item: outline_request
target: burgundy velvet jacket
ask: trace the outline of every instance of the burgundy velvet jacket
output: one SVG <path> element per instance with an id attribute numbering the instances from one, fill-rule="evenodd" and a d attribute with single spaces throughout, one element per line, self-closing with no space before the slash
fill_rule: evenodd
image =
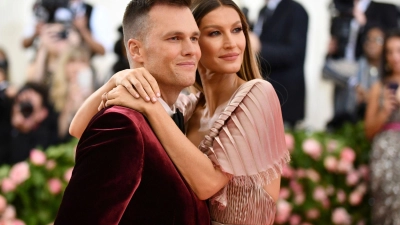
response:
<path id="1" fill-rule="evenodd" d="M 92 119 L 80 140 L 76 152 L 76 162 L 71 179 L 66 189 L 54 225 L 96 225 L 100 224 L 109 225 L 119 224 L 158 225 L 209 225 L 210 221 L 207 207 L 204 201 L 198 199 L 180 175 L 142 114 L 124 107 L 115 106 L 101 111 Z"/>

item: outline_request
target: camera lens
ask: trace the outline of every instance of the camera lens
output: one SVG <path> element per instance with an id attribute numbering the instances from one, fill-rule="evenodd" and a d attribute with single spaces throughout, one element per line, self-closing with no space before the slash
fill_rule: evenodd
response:
<path id="1" fill-rule="evenodd" d="M 24 101 L 26 102 L 21 102 L 19 106 L 20 106 L 20 110 L 21 114 L 25 117 L 23 118 L 27 118 L 31 116 L 33 112 L 33 107 L 31 103 L 32 102 Z"/>
<path id="2" fill-rule="evenodd" d="M 69 33 L 67 29 L 66 29 L 62 30 L 62 31 L 58 33 L 58 37 L 61 39 L 67 39 L 68 37 L 68 33 Z"/>

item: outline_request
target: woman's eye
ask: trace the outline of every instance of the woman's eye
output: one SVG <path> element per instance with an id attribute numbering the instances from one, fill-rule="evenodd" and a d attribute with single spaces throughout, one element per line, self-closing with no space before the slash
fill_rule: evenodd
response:
<path id="1" fill-rule="evenodd" d="M 239 28 L 235 28 L 234 31 L 233 29 L 234 33 L 238 33 L 242 31 L 244 29 L 241 27 L 237 27 Z"/>
<path id="2" fill-rule="evenodd" d="M 212 31 L 214 32 L 210 32 L 209 36 L 216 36 L 220 34 L 220 32 L 218 31 Z"/>

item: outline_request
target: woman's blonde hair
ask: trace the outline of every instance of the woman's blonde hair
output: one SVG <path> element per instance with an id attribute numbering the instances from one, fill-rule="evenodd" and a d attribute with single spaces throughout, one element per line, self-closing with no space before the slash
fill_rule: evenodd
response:
<path id="1" fill-rule="evenodd" d="M 77 61 L 84 61 L 89 63 L 90 57 L 90 53 L 87 48 L 83 47 L 75 47 L 70 49 L 62 55 L 59 62 L 55 72 L 51 78 L 50 87 L 50 100 L 54 107 L 57 112 L 60 112 L 64 107 L 66 103 L 68 92 L 68 87 L 69 81 L 67 77 L 66 69 L 66 65 L 70 62 Z"/>

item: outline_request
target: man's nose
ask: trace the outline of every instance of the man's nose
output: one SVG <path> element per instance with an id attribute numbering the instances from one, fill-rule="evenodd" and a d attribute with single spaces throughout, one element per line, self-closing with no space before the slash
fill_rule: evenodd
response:
<path id="1" fill-rule="evenodd" d="M 189 40 L 185 40 L 182 44 L 182 55 L 194 55 L 198 52 L 196 51 L 200 51 L 199 48 L 198 42 L 193 42 L 192 40 L 188 39 Z"/>

